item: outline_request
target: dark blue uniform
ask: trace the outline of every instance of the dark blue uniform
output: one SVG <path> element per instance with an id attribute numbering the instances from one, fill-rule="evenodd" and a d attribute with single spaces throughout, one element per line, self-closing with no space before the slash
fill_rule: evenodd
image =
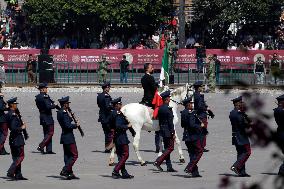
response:
<path id="1" fill-rule="evenodd" d="M 280 142 L 284 145 L 284 110 L 282 107 L 279 107 L 274 109 L 274 117 L 276 122 L 278 126 L 277 130 L 277 134 L 282 142 Z M 283 162 L 279 169 L 279 173 L 277 174 L 281 175 L 284 175 L 284 160 Z M 283 146 L 282 145 L 282 151 L 284 155 L 284 146 Z"/>
<path id="2" fill-rule="evenodd" d="M 113 107 L 112 106 L 112 102 L 111 104 L 112 99 L 110 95 L 108 93 L 102 92 L 103 93 L 99 93 L 97 97 L 97 102 L 99 109 L 100 107 L 99 113 L 99 117 L 98 121 L 101 122 L 105 137 L 105 147 L 107 147 L 111 142 L 110 135 L 111 135 L 109 122 L 111 113 Z"/>
<path id="3" fill-rule="evenodd" d="M 110 125 L 112 130 L 113 128 L 114 132 L 114 141 L 118 158 L 119 163 L 115 166 L 114 171 L 118 173 L 121 170 L 122 175 L 128 175 L 128 174 L 125 168 L 125 163 L 127 160 L 129 156 L 129 148 L 128 144 L 130 143 L 128 139 L 126 131 L 128 130 L 128 126 L 129 122 L 126 119 L 122 112 L 114 110 L 113 110 L 110 117 Z"/>
<path id="4" fill-rule="evenodd" d="M 174 116 L 173 113 L 172 109 L 168 104 L 164 104 L 159 108 L 158 115 L 160 130 L 160 136 L 163 137 L 164 146 L 165 150 L 163 154 L 159 157 L 156 160 L 157 165 L 160 166 L 164 160 L 166 160 L 166 164 L 168 169 L 172 169 L 172 163 L 171 165 L 170 155 L 171 153 L 174 149 L 174 139 L 175 131 L 173 121 Z"/>
<path id="5" fill-rule="evenodd" d="M 196 113 L 200 119 L 203 123 L 204 124 L 204 128 L 203 129 L 207 131 L 208 122 L 207 117 L 207 108 L 208 108 L 207 104 L 206 104 L 204 99 L 204 95 L 197 91 L 195 91 L 193 95 L 194 101 L 194 109 L 196 112 Z M 202 141 L 202 146 L 205 147 L 206 145 L 206 134 L 208 133 L 206 132 L 202 132 L 205 133 L 203 136 Z"/>
<path id="6" fill-rule="evenodd" d="M 248 128 L 248 123 L 244 115 L 244 113 L 239 110 L 235 108 L 235 109 L 231 111 L 229 116 L 232 127 L 232 144 L 235 145 L 237 152 L 237 160 L 233 165 L 241 175 L 245 175 L 246 173 L 245 168 L 245 164 L 249 157 L 251 153 L 251 149 L 249 139 L 246 133 L 246 128 Z"/>
<path id="7" fill-rule="evenodd" d="M 25 143 L 24 138 L 22 133 L 21 122 L 15 111 L 11 110 L 10 109 L 6 115 L 6 118 L 10 132 L 9 141 L 9 145 L 10 145 L 13 162 L 10 167 L 8 171 L 8 175 L 12 176 L 11 177 L 15 176 L 15 178 L 20 178 L 22 177 L 21 168 L 21 164 L 24 158 L 24 147 Z"/>
<path id="8" fill-rule="evenodd" d="M 44 147 L 46 147 L 46 151 L 47 153 L 51 153 L 52 151 L 52 137 L 54 133 L 54 121 L 52 115 L 52 109 L 56 108 L 56 104 L 55 106 L 54 101 L 51 100 L 48 94 L 44 93 L 41 92 L 41 93 L 37 95 L 35 101 L 40 114 L 40 125 L 42 125 L 43 129 L 44 137 L 43 141 L 39 144 L 39 148 L 43 151 Z"/>
<path id="9" fill-rule="evenodd" d="M 185 170 L 186 172 L 190 173 L 194 176 L 199 176 L 198 168 L 197 164 L 202 156 L 203 152 L 203 148 L 201 143 L 202 141 L 202 136 L 203 138 L 202 131 L 201 123 L 199 120 L 197 116 L 197 112 L 195 111 L 191 111 L 187 109 L 184 109 L 181 113 L 181 127 L 184 128 L 183 138 L 183 142 L 184 140 L 186 145 L 187 146 L 190 158 L 190 161 L 187 166 Z"/>
<path id="10" fill-rule="evenodd" d="M 62 107 L 57 113 L 57 119 L 62 129 L 62 132 L 60 140 L 60 144 L 63 144 L 64 154 L 64 159 L 65 165 L 62 170 L 64 172 L 68 174 L 72 174 L 73 172 L 72 168 L 78 157 L 78 152 L 75 139 L 73 132 L 73 129 L 76 129 L 77 127 L 76 125 L 72 123 L 72 117 L 70 117 L 68 113 Z"/>
<path id="11" fill-rule="evenodd" d="M 6 104 L 4 101 L 3 96 L 0 96 L 0 155 L 4 155 L 8 154 L 5 149 L 4 146 L 6 139 L 8 135 L 8 126 L 5 116 Z"/>

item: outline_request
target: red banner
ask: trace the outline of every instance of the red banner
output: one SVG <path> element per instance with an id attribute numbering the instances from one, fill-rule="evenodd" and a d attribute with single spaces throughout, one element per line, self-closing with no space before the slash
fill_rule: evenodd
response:
<path id="1" fill-rule="evenodd" d="M 119 63 L 122 59 L 122 55 L 126 55 L 127 59 L 131 64 L 130 68 L 134 68 L 136 69 L 143 68 L 143 65 L 148 62 L 153 64 L 155 68 L 160 68 L 163 55 L 163 50 L 147 49 L 139 50 L 131 49 L 115 50 L 93 49 L 59 49 L 57 50 L 50 50 L 49 52 L 53 57 L 54 61 L 59 69 L 64 67 L 66 69 L 67 67 L 73 69 L 96 69 L 98 65 L 97 62 L 101 60 L 101 56 L 105 54 L 107 59 L 111 64 L 109 68 L 114 69 L 119 68 Z M 256 61 L 257 57 L 261 57 L 266 64 L 269 64 L 272 57 L 273 53 L 277 53 L 280 60 L 284 63 L 284 50 L 264 50 L 236 51 L 234 50 L 228 51 L 217 49 L 209 49 L 205 51 L 207 55 L 212 54 L 216 54 L 221 63 L 228 68 L 236 68 L 242 65 L 252 64 Z M 3 60 L 9 67 L 13 64 L 13 68 L 23 68 L 25 63 L 28 59 L 28 55 L 30 54 L 37 55 L 41 51 L 37 49 L 29 49 L 27 50 L 0 50 L 0 60 Z M 178 51 L 177 63 L 177 67 L 185 69 L 191 68 L 195 68 L 196 60 L 196 53 L 195 49 L 182 49 Z"/>
<path id="2" fill-rule="evenodd" d="M 23 64 L 23 62 L 26 63 L 28 60 L 29 54 L 36 55 L 40 54 L 40 50 L 36 49 L 28 49 L 24 50 L 20 49 L 8 49 L 6 50 L 0 50 L 0 60 L 4 62 L 6 68 L 10 68 L 12 67 L 17 69 L 18 68 L 25 68 L 25 64 Z"/>

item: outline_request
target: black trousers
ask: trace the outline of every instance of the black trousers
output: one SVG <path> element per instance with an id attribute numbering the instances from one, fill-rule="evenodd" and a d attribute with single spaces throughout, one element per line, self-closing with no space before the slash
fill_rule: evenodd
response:
<path id="1" fill-rule="evenodd" d="M 112 142 L 111 131 L 109 125 L 110 124 L 103 124 L 102 122 L 102 127 L 104 132 L 105 140 L 105 147 L 106 147 Z"/>

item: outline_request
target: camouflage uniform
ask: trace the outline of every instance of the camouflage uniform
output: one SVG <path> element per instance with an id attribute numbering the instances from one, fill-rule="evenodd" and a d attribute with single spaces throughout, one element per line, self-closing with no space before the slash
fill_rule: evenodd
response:
<path id="1" fill-rule="evenodd" d="M 216 72 L 215 61 L 211 58 L 209 58 L 207 73 L 207 74 L 208 85 L 210 92 L 215 92 L 216 82 Z"/>
<path id="2" fill-rule="evenodd" d="M 104 82 L 106 82 L 107 71 L 108 69 L 108 65 L 110 65 L 110 63 L 104 59 L 104 58 L 103 56 L 103 60 L 99 62 L 98 61 L 99 66 L 98 70 L 99 78 L 99 83 Z"/>

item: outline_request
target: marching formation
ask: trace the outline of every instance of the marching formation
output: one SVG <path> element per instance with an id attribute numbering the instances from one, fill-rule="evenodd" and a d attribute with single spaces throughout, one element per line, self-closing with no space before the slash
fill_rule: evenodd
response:
<path id="1" fill-rule="evenodd" d="M 206 148 L 206 137 L 208 133 L 208 117 L 214 118 L 214 114 L 206 103 L 203 92 L 204 88 L 202 82 L 198 81 L 193 84 L 194 92 L 190 95 L 187 87 L 186 95 L 180 103 L 171 98 L 174 92 L 164 88 L 160 89 L 152 76 L 153 68 L 151 64 L 145 64 L 145 74 L 141 80 L 142 86 L 144 89 L 144 95 L 140 104 L 147 106 L 147 112 L 152 120 L 157 122 L 159 127 L 155 134 L 156 153 L 163 150 L 153 164 L 159 171 L 164 171 L 161 165 L 165 160 L 167 172 L 177 172 L 173 167 L 171 161 L 171 154 L 174 149 L 174 145 L 176 140 L 176 127 L 174 120 L 176 116 L 170 104 L 173 100 L 176 104 L 182 104 L 185 108 L 180 112 L 181 118 L 180 126 L 184 129 L 182 138 L 187 148 L 190 160 L 184 171 L 190 177 L 201 177 L 198 168 L 198 164 L 204 152 L 210 151 Z M 58 99 L 58 104 L 53 101 L 48 94 L 48 87 L 46 83 L 42 83 L 37 86 L 40 92 L 35 99 L 36 105 L 39 111 L 40 124 L 43 128 L 43 139 L 38 145 L 37 150 L 43 154 L 55 154 L 52 149 L 52 139 L 54 132 L 54 120 L 52 116 L 52 110 L 57 108 L 57 120 L 62 129 L 60 142 L 63 146 L 64 156 L 64 165 L 60 173 L 61 176 L 69 180 L 74 179 L 79 179 L 73 172 L 72 168 L 78 158 L 78 152 L 73 129 L 79 129 L 81 136 L 85 136 L 79 122 L 70 108 L 70 100 L 69 96 Z M 137 136 L 137 131 L 130 118 L 124 113 L 121 97 L 113 99 L 109 94 L 111 86 L 109 82 L 104 82 L 101 86 L 103 91 L 97 95 L 97 102 L 99 109 L 99 121 L 102 126 L 104 134 L 104 147 L 105 153 L 109 153 L 115 149 L 117 154 L 118 162 L 113 169 L 112 176 L 115 179 L 121 178 L 126 179 L 131 179 L 135 177 L 128 173 L 125 164 L 129 156 L 129 140 L 127 134 L 128 129 L 133 137 Z M 13 162 L 7 172 L 7 177 L 16 180 L 28 180 L 22 174 L 21 165 L 25 157 L 24 152 L 25 140 L 28 140 L 27 125 L 23 122 L 21 114 L 17 106 L 18 102 L 16 96 L 4 102 L 4 95 L 0 92 L 0 151 L 1 155 L 9 155 L 4 145 L 10 129 L 9 142 Z M 232 100 L 233 108 L 229 116 L 232 128 L 232 144 L 236 147 L 237 155 L 237 159 L 230 169 L 240 177 L 249 177 L 245 165 L 251 154 L 251 150 L 249 137 L 246 131 L 252 124 L 250 119 L 246 113 L 246 105 L 241 96 Z M 275 120 L 278 126 L 277 132 L 280 136 L 284 136 L 284 95 L 276 98 L 278 102 L 278 107 L 274 109 L 274 114 Z M 279 170 L 279 175 L 284 175 L 284 161 Z"/>

